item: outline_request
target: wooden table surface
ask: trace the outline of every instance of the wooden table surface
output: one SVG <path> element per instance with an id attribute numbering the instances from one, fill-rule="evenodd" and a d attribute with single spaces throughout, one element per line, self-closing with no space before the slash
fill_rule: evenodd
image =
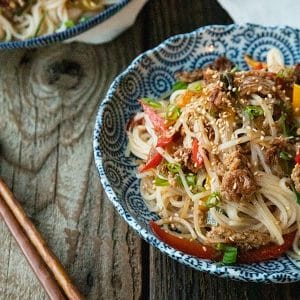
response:
<path id="1" fill-rule="evenodd" d="M 191 31 L 201 26 L 211 24 L 230 24 L 231 20 L 214 0 L 150 0 L 139 16 L 134 26 L 112 42 L 104 45 L 94 46 L 77 43 L 51 46 L 43 49 L 6 51 L 0 51 L 0 173 L 12 189 L 51 247 L 63 263 L 83 294 L 89 299 L 284 299 L 300 299 L 300 285 L 296 283 L 283 285 L 268 285 L 238 282 L 218 278 L 181 265 L 144 243 L 117 214 L 102 189 L 94 163 L 92 148 L 92 135 L 97 109 L 113 79 L 140 53 L 156 45 L 171 35 Z M 43 299 L 47 297 L 1 219 L 0 222 L 0 299 Z"/>

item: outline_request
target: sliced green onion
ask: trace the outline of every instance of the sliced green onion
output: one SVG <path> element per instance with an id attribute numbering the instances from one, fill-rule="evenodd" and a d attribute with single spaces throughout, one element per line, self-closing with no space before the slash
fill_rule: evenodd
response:
<path id="1" fill-rule="evenodd" d="M 187 83 L 180 81 L 178 81 L 174 83 L 172 87 L 172 90 L 173 92 L 177 90 L 187 89 L 188 85 Z"/>
<path id="2" fill-rule="evenodd" d="M 222 262 L 225 264 L 232 264 L 236 262 L 237 257 L 237 253 L 238 251 L 236 247 L 230 246 L 226 246 L 223 257 Z"/>
<path id="3" fill-rule="evenodd" d="M 189 174 L 187 175 L 186 176 L 186 180 L 188 185 L 194 187 L 196 186 L 196 182 L 197 176 L 194 174 Z"/>
<path id="4" fill-rule="evenodd" d="M 178 163 L 169 163 L 168 162 L 167 167 L 170 172 L 175 174 L 178 173 L 181 168 L 181 165 Z"/>
<path id="5" fill-rule="evenodd" d="M 162 104 L 155 100 L 151 98 L 142 98 L 142 100 L 141 98 L 142 102 L 151 107 L 154 108 L 158 109 L 162 107 Z"/>
<path id="6" fill-rule="evenodd" d="M 244 110 L 246 114 L 247 114 L 250 119 L 254 119 L 256 117 L 263 115 L 264 113 L 263 109 L 259 106 L 251 105 L 247 106 L 246 107 Z"/>
<path id="7" fill-rule="evenodd" d="M 38 24 L 38 25 L 34 34 L 34 37 L 37 37 L 41 29 L 43 23 L 45 19 L 47 13 L 45 12 L 43 12 L 43 14 L 41 18 L 39 23 Z"/>
<path id="8" fill-rule="evenodd" d="M 284 151 L 280 151 L 279 153 L 279 157 L 284 160 L 288 161 L 292 159 L 292 156 L 288 153 Z"/>
<path id="9" fill-rule="evenodd" d="M 154 181 L 154 185 L 157 186 L 169 186 L 170 184 L 167 178 L 161 175 L 160 175 L 156 176 L 156 177 Z"/>
<path id="10" fill-rule="evenodd" d="M 196 81 L 189 84 L 187 88 L 188 88 L 188 90 L 199 92 L 200 91 L 203 89 L 202 82 L 201 80 L 197 81 Z"/>
<path id="11" fill-rule="evenodd" d="M 205 206 L 208 208 L 210 208 L 218 206 L 220 203 L 220 194 L 218 192 L 214 192 L 207 198 L 209 199 L 205 202 Z"/>
<path id="12" fill-rule="evenodd" d="M 75 26 L 75 24 L 73 20 L 68 20 L 63 23 L 63 24 L 65 28 L 71 28 Z"/>
<path id="13" fill-rule="evenodd" d="M 168 105 L 166 112 L 166 119 L 169 120 L 173 121 L 177 119 L 180 115 L 180 109 L 175 105 L 172 104 Z"/>
<path id="14" fill-rule="evenodd" d="M 182 186 L 183 186 L 183 184 L 180 176 L 178 175 L 180 174 L 176 174 L 175 178 L 176 180 L 177 185 Z"/>
<path id="15" fill-rule="evenodd" d="M 286 67 L 282 69 L 275 75 L 279 78 L 284 78 L 292 76 L 293 71 L 292 68 L 290 68 Z"/>

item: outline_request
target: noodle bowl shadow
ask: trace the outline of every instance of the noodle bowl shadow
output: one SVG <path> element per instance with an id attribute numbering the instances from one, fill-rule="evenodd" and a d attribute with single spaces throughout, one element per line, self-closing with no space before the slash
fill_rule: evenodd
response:
<path id="1" fill-rule="evenodd" d="M 120 75 L 114 81 L 101 105 L 97 115 L 94 133 L 94 153 L 96 165 L 104 188 L 109 198 L 119 213 L 131 227 L 137 231 L 141 237 L 153 246 L 177 261 L 200 271 L 204 271 L 222 277 L 245 281 L 271 283 L 288 283 L 300 280 L 300 262 L 287 256 L 283 256 L 275 260 L 246 265 L 235 265 L 221 266 L 211 261 L 197 258 L 176 250 L 158 239 L 150 230 L 149 221 L 159 217 L 149 212 L 139 192 L 139 181 L 136 177 L 136 158 L 132 156 L 127 157 L 127 145 L 126 124 L 135 113 L 141 109 L 136 99 L 143 97 L 157 97 L 171 89 L 174 80 L 174 74 L 181 70 L 192 70 L 203 66 L 211 62 L 220 55 L 224 54 L 243 69 L 248 69 L 242 56 L 246 53 L 260 61 L 265 61 L 267 52 L 270 48 L 277 47 L 282 52 L 287 65 L 291 65 L 300 61 L 299 37 L 299 30 L 288 27 L 264 27 L 252 24 L 221 26 L 217 25 L 204 27 L 191 33 L 175 36 L 167 40 L 157 47 L 142 54 Z"/>

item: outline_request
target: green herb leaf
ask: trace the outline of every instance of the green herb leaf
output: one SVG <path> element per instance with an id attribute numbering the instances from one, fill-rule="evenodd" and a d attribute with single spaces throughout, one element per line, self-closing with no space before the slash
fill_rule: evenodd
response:
<path id="1" fill-rule="evenodd" d="M 232 264 L 236 262 L 237 257 L 237 253 L 238 251 L 236 247 L 230 246 L 226 246 L 223 257 L 222 262 L 225 264 Z"/>
<path id="2" fill-rule="evenodd" d="M 169 104 L 166 111 L 166 119 L 169 120 L 173 121 L 177 119 L 180 115 L 180 113 L 181 113 L 179 108 L 175 105 L 171 104 Z"/>
<path id="3" fill-rule="evenodd" d="M 282 113 L 279 119 L 278 118 L 278 122 L 282 130 L 284 136 L 289 136 L 288 133 L 286 125 L 286 117 L 287 117 L 286 113 Z"/>
<path id="4" fill-rule="evenodd" d="M 180 81 L 178 81 L 174 83 L 172 87 L 172 90 L 173 92 L 177 90 L 187 89 L 188 85 L 187 83 Z"/>
<path id="5" fill-rule="evenodd" d="M 189 174 L 187 175 L 186 176 L 186 180 L 188 185 L 194 187 L 196 186 L 196 182 L 197 176 L 194 174 Z"/>
<path id="6" fill-rule="evenodd" d="M 292 157 L 289 153 L 284 151 L 280 151 L 279 153 L 279 157 L 284 160 L 288 161 L 292 159 Z"/>
<path id="7" fill-rule="evenodd" d="M 181 165 L 178 163 L 169 163 L 168 162 L 167 167 L 170 172 L 175 174 L 178 173 L 181 168 Z"/>
<path id="8" fill-rule="evenodd" d="M 220 193 L 216 192 L 212 192 L 214 193 L 211 193 L 209 197 L 208 196 L 208 200 L 205 202 L 205 206 L 208 208 L 210 208 L 218 206 L 220 203 Z"/>
<path id="9" fill-rule="evenodd" d="M 162 104 L 159 102 L 151 98 L 143 98 L 141 99 L 143 103 L 153 108 L 158 109 L 162 107 Z"/>
<path id="10" fill-rule="evenodd" d="M 246 106 L 244 110 L 246 114 L 247 114 L 250 119 L 254 119 L 256 117 L 263 115 L 264 113 L 263 109 L 259 106 L 251 105 L 247 106 Z"/>

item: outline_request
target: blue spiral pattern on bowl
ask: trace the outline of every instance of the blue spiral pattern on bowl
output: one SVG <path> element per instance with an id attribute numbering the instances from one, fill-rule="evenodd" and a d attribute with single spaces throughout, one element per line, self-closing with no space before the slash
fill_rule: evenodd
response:
<path id="1" fill-rule="evenodd" d="M 28 40 L 12 41 L 6 41 L 0 42 L 0 49 L 30 48 L 41 47 L 45 46 L 66 40 L 71 38 L 82 33 L 103 22 L 121 10 L 124 6 L 128 4 L 131 0 L 122 0 L 118 3 L 110 6 L 102 12 L 87 20 L 61 32 L 41 36 L 27 39 Z"/>
<path id="2" fill-rule="evenodd" d="M 102 103 L 97 116 L 94 133 L 94 154 L 96 163 L 104 189 L 119 213 L 126 221 L 132 227 L 149 243 L 174 259 L 193 268 L 223 277 L 246 281 L 272 283 L 286 283 L 300 280 L 300 262 L 290 257 L 283 256 L 275 260 L 247 265 L 222 266 L 207 260 L 199 259 L 176 250 L 162 242 L 153 235 L 149 227 L 149 220 L 157 218 L 155 214 L 148 211 L 139 192 L 139 181 L 136 177 L 136 160 L 133 156 L 125 157 L 125 152 L 128 142 L 126 138 L 126 124 L 133 114 L 140 109 L 136 100 L 144 96 L 157 97 L 169 90 L 174 80 L 174 74 L 179 70 L 191 70 L 211 62 L 221 54 L 225 54 L 237 64 L 245 68 L 243 56 L 246 52 L 258 60 L 265 60 L 266 52 L 272 47 L 277 47 L 282 51 L 286 64 L 293 64 L 300 61 L 300 37 L 299 30 L 288 27 L 266 27 L 250 24 L 245 25 L 213 26 L 203 27 L 193 32 L 172 37 L 157 47 L 142 54 L 113 82 L 105 99 Z"/>

